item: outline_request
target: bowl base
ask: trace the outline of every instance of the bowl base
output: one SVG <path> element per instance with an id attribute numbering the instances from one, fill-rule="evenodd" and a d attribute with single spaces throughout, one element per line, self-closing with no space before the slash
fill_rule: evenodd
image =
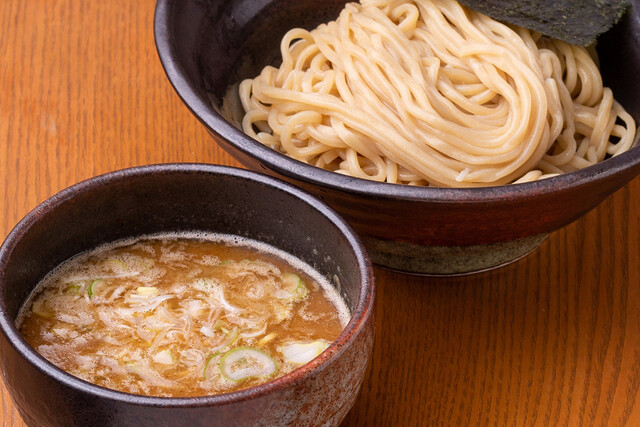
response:
<path id="1" fill-rule="evenodd" d="M 515 261 L 527 255 L 537 248 L 549 236 L 548 232 L 506 242 L 466 246 L 434 246 L 382 239 L 370 236 L 361 236 L 373 262 L 380 267 L 404 273 L 427 276 L 454 276 L 472 274 L 500 267 Z"/>

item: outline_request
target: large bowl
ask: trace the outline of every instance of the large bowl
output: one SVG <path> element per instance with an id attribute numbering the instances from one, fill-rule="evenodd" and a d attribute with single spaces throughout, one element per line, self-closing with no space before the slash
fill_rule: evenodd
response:
<path id="1" fill-rule="evenodd" d="M 278 60 L 280 39 L 289 28 L 297 27 L 314 28 L 317 24 L 335 18 L 345 2 L 338 0 L 267 0 L 258 2 L 250 0 L 159 0 L 156 7 L 155 26 L 156 43 L 161 61 L 172 85 L 193 114 L 204 124 L 216 142 L 248 168 L 265 172 L 288 181 L 317 195 L 338 211 L 360 234 L 374 262 L 387 267 L 409 272 L 432 274 L 460 274 L 494 267 L 521 257 L 537 247 L 549 233 L 572 222 L 590 210 L 640 172 L 640 147 L 586 169 L 545 180 L 516 185 L 461 189 L 421 188 L 372 182 L 328 172 L 291 159 L 264 146 L 244 134 L 229 113 L 234 96 L 234 85 L 243 79 L 258 75 L 263 66 Z M 631 11 L 623 21 L 599 40 L 598 47 L 605 84 L 612 88 L 617 98 L 636 119 L 640 118 L 639 80 L 640 70 L 640 0 L 635 0 Z"/>
<path id="2" fill-rule="evenodd" d="M 9 235 L 0 250 L 0 364 L 6 386 L 25 423 L 34 426 L 115 426 L 306 425 L 338 425 L 355 401 L 372 348 L 374 328 L 373 311 L 374 292 L 371 265 L 358 239 L 347 224 L 323 203 L 290 185 L 256 173 L 227 167 L 182 164 L 141 167 L 116 172 L 94 178 L 71 187 L 50 198 L 26 216 Z M 165 398 L 134 395 L 102 388 L 65 373 L 36 353 L 19 334 L 14 324 L 19 308 L 39 281 L 58 264 L 74 255 L 107 242 L 149 233 L 200 230 L 243 236 L 264 242 L 290 253 L 308 263 L 337 286 L 351 311 L 352 318 L 340 336 L 318 357 L 294 372 L 259 386 L 222 395 L 190 398 Z"/>

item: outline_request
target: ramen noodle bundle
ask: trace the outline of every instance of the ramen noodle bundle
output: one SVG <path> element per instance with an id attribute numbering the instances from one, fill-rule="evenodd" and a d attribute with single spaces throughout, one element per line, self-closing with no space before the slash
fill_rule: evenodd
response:
<path id="1" fill-rule="evenodd" d="M 260 142 L 299 161 L 350 176 L 391 183 L 457 187 L 488 186 L 530 181 L 584 168 L 630 149 L 636 132 L 633 118 L 616 102 L 610 89 L 603 86 L 600 71 L 585 48 L 552 39 L 522 28 L 508 26 L 449 0 L 363 0 L 347 4 L 337 19 L 310 31 L 294 28 L 281 41 L 282 65 L 278 68 L 266 66 L 258 77 L 241 82 L 239 91 L 245 114 L 242 125 L 244 132 Z"/>

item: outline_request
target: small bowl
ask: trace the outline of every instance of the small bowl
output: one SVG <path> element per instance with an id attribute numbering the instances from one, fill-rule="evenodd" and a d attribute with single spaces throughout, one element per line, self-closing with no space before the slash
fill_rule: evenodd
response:
<path id="1" fill-rule="evenodd" d="M 168 78 L 186 105 L 208 130 L 215 141 L 245 166 L 281 178 L 317 195 L 340 213 L 360 235 L 375 263 L 389 268 L 412 273 L 439 275 L 462 274 L 495 267 L 522 257 L 534 249 L 553 231 L 579 218 L 640 173 L 640 147 L 636 146 L 628 152 L 582 170 L 548 179 L 524 184 L 478 188 L 422 188 L 373 182 L 325 171 L 294 160 L 264 146 L 243 133 L 229 112 L 235 96 L 235 85 L 245 78 L 255 77 L 265 65 L 278 62 L 280 40 L 287 30 L 294 27 L 312 28 L 336 17 L 345 2 L 336 0 L 307 0 L 303 1 L 269 0 L 254 2 L 247 0 L 214 0 L 205 2 L 193 0 L 159 0 L 156 7 L 155 34 L 157 49 Z M 635 0 L 628 16 L 611 31 L 600 38 L 597 46 L 605 84 L 612 88 L 617 98 L 636 119 L 640 118 L 640 81 L 636 77 L 640 72 L 640 1 Z"/>
<path id="2" fill-rule="evenodd" d="M 0 250 L 0 360 L 6 386 L 27 425 L 65 426 L 76 425 L 125 425 L 148 426 L 171 425 L 337 425 L 354 404 L 372 348 L 374 332 L 374 286 L 370 262 L 361 244 L 348 225 L 322 202 L 290 185 L 256 173 L 228 167 L 187 164 L 167 164 L 126 169 L 87 180 L 58 193 L 30 212 L 10 233 Z M 52 269 L 66 259 L 104 243 L 147 233 L 199 230 L 238 235 L 267 243 L 302 259 L 338 286 L 352 314 L 352 318 L 340 336 L 318 357 L 294 372 L 259 386 L 220 395 L 189 398 L 160 398 L 122 393 L 91 384 L 64 372 L 47 361 L 28 345 L 16 329 L 14 322 L 19 309 L 37 283 Z"/>

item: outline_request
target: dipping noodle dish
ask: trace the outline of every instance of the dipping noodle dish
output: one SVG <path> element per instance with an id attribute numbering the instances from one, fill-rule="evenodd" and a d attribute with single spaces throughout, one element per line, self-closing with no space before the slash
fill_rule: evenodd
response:
<path id="1" fill-rule="evenodd" d="M 363 0 L 345 5 L 337 18 L 311 30 L 292 28 L 280 41 L 280 66 L 268 65 L 257 75 L 233 86 L 242 111 L 238 120 L 243 132 L 265 146 L 296 160 L 343 175 L 394 184 L 430 187 L 485 187 L 530 182 L 576 171 L 628 151 L 634 144 L 637 124 L 602 81 L 594 50 L 564 42 L 521 27 L 504 24 L 450 0 Z M 116 242 L 76 256 L 47 275 L 25 303 L 15 323 L 29 344 L 54 365 L 93 384 L 129 393 L 165 397 L 193 397 L 231 392 L 254 386 L 289 373 L 320 355 L 341 333 L 351 317 L 345 303 L 326 279 L 302 262 L 267 245 L 226 235 L 166 234 Z"/>
<path id="2" fill-rule="evenodd" d="M 245 133 L 261 143 L 299 161 L 342 174 L 375 181 L 422 186 L 453 187 L 474 187 L 526 182 L 575 171 L 627 151 L 633 144 L 637 126 L 631 116 L 615 99 L 611 90 L 603 85 L 594 50 L 557 40 L 521 27 L 507 25 L 450 0 L 363 0 L 345 5 L 338 18 L 309 31 L 299 28 L 292 29 L 281 39 L 281 66 L 266 66 L 259 75 L 241 82 L 239 92 L 243 113 L 240 125 Z"/>
<path id="3" fill-rule="evenodd" d="M 187 397 L 225 393 L 257 385 L 291 372 L 319 355 L 340 334 L 350 317 L 348 309 L 336 290 L 319 274 L 301 261 L 266 244 L 231 236 L 200 233 L 149 236 L 112 243 L 81 254 L 63 263 L 43 279 L 23 306 L 16 323 L 20 331 L 32 347 L 56 366 L 80 378 L 101 386 L 129 393 L 167 397 Z"/>

